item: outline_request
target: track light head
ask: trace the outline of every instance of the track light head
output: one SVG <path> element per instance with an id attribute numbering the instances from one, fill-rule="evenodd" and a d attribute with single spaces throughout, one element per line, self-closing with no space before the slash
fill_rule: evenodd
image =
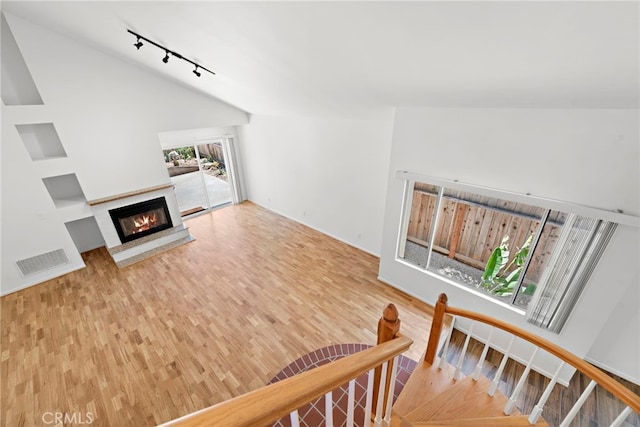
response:
<path id="1" fill-rule="evenodd" d="M 133 45 L 139 50 L 143 45 L 143 43 L 141 41 L 139 35 L 137 38 L 137 42 Z"/>
<path id="2" fill-rule="evenodd" d="M 193 71 L 194 74 L 198 77 L 202 76 L 201 75 L 200 71 L 199 73 L 198 70 L 199 67 L 196 65 L 194 70 Z"/>
<path id="3" fill-rule="evenodd" d="M 168 63 L 169 57 L 169 53 L 167 50 L 165 56 L 162 60 L 165 64 Z"/>

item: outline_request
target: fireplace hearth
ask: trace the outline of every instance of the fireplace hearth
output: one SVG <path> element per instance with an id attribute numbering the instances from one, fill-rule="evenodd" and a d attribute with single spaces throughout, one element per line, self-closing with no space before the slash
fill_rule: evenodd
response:
<path id="1" fill-rule="evenodd" d="M 114 209 L 108 210 L 121 242 L 124 243 L 144 237 L 172 227 L 173 226 L 166 202 L 165 197 L 160 197 L 154 199 Z"/>

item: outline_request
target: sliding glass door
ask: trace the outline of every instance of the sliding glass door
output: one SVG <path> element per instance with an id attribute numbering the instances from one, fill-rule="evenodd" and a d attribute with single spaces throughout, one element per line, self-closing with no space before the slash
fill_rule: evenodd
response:
<path id="1" fill-rule="evenodd" d="M 231 137 L 204 141 L 198 144 L 178 147 L 163 150 L 168 171 L 171 181 L 174 185 L 179 208 L 183 217 L 214 208 L 233 203 L 236 194 L 233 188 L 234 183 L 230 169 L 227 163 L 231 154 L 229 148 L 232 143 Z"/>

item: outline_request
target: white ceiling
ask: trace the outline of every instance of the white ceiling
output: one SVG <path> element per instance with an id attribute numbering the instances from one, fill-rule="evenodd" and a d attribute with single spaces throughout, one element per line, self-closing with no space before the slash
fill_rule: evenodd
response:
<path id="1" fill-rule="evenodd" d="M 366 117 L 390 111 L 391 106 L 565 108 L 638 108 L 640 104 L 640 11 L 639 2 L 297 2 L 139 2 L 49 1 L 43 2 L 3 1 L 1 9 L 45 26 L 118 57 L 174 79 L 254 114 L 315 114 Z M 133 45 L 135 38 L 126 32 L 127 27 L 217 72 L 197 79 L 188 63 L 174 59 L 162 64 L 163 51 L 147 45 L 137 51 Z"/>

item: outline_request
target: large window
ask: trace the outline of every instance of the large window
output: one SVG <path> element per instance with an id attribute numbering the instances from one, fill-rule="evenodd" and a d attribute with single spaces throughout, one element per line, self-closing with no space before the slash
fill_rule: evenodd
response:
<path id="1" fill-rule="evenodd" d="M 529 321 L 547 329 L 560 330 L 573 303 L 580 293 L 614 229 L 615 224 L 532 205 L 434 184 L 407 181 L 405 186 L 404 211 L 398 248 L 398 258 L 419 268 L 453 281 L 458 284 L 524 310 L 530 309 Z"/>

